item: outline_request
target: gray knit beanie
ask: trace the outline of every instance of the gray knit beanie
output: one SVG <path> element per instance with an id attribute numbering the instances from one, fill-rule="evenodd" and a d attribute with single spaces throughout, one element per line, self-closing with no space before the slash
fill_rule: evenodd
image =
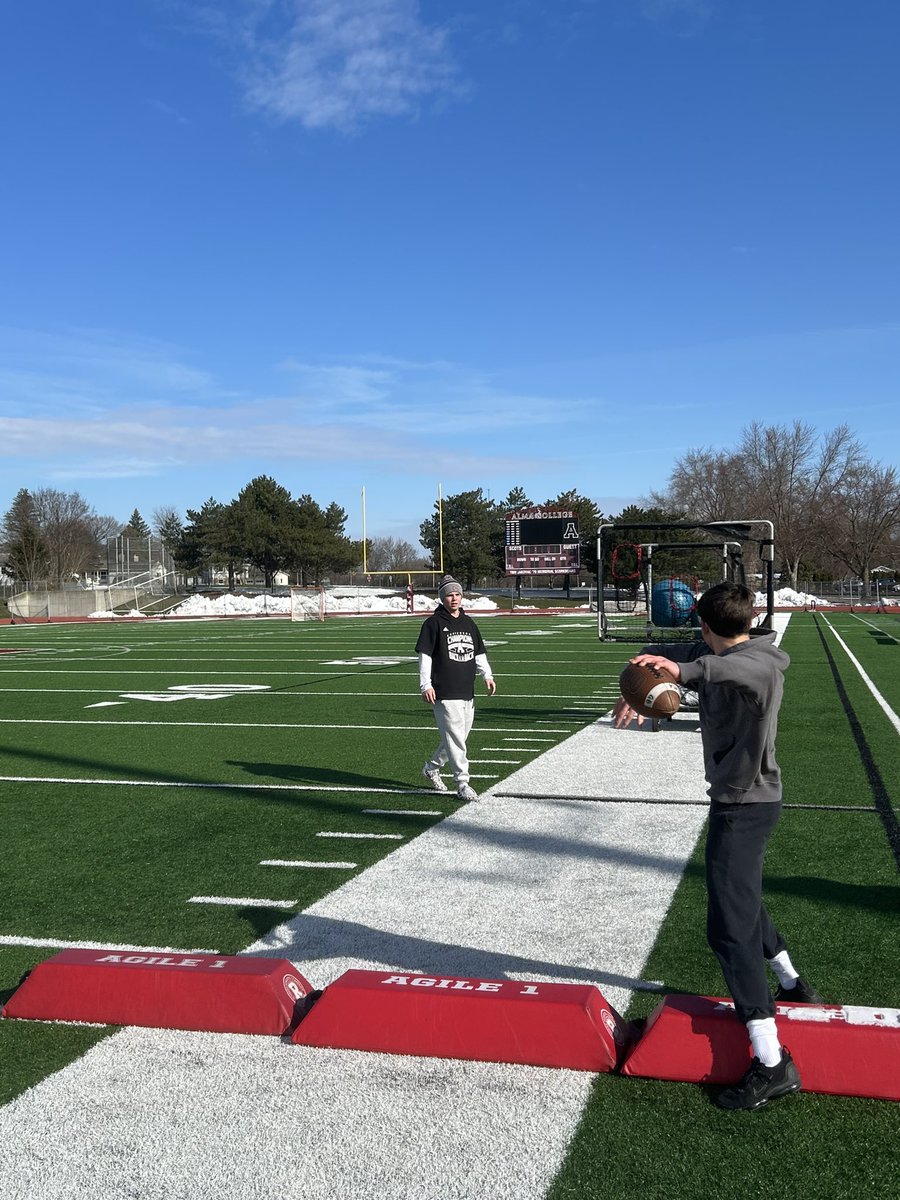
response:
<path id="1" fill-rule="evenodd" d="M 442 579 L 439 586 L 438 594 L 441 601 L 445 599 L 448 593 L 452 591 L 458 591 L 461 595 L 463 591 L 461 584 L 450 575 L 445 575 Z"/>

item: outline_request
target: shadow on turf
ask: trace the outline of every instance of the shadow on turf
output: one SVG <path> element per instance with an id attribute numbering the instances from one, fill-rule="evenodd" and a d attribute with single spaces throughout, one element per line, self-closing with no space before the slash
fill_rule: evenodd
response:
<path id="1" fill-rule="evenodd" d="M 370 775 L 361 775 L 346 770 L 315 767 L 304 764 L 285 764 L 262 762 L 250 762 L 239 760 L 226 760 L 227 765 L 240 768 L 251 775 L 294 783 L 324 784 L 336 786 L 358 787 L 362 789 L 395 788 L 419 790 L 419 780 L 380 779 Z"/>
<path id="2" fill-rule="evenodd" d="M 535 975 L 556 979 L 662 993 L 662 989 L 646 981 L 617 973 L 507 954 L 398 934 L 355 922 L 302 913 L 281 928 L 272 945 L 258 948 L 253 954 L 265 957 L 276 952 L 298 964 L 301 970 L 307 971 L 314 986 L 323 987 L 332 980 L 316 976 L 315 963 L 322 960 L 349 959 L 356 965 L 381 964 L 387 969 L 403 973 L 496 979 Z M 248 912 L 245 917 L 252 922 L 254 916 Z"/>
<path id="3" fill-rule="evenodd" d="M 839 668 L 818 617 L 814 615 L 816 629 L 829 664 L 830 670 L 865 772 L 872 796 L 896 863 L 900 868 L 900 822 L 892 804 L 890 793 L 866 738 L 864 730 L 842 679 Z"/>
<path id="4" fill-rule="evenodd" d="M 810 900 L 821 906 L 862 909 L 893 915 L 897 913 L 897 888 L 891 885 L 874 885 L 866 886 L 843 882 L 831 878 L 802 876 L 771 876 L 767 874 L 764 880 L 764 890 L 771 894 L 779 893 Z"/>
<path id="5" fill-rule="evenodd" d="M 417 793 L 428 790 L 420 777 L 400 780 L 381 780 L 369 775 L 359 775 L 348 772 L 289 764 L 253 763 L 226 759 L 228 765 L 240 767 L 252 775 L 300 783 L 345 785 L 367 789 L 384 787 Z M 72 755 L 65 755 L 43 750 L 38 751 L 17 747 L 15 751 L 16 757 L 44 763 L 54 763 L 86 768 L 93 773 L 110 769 L 109 763 Z M 164 784 L 170 781 L 174 787 L 193 782 L 185 779 L 184 773 L 174 774 L 160 770 L 156 763 L 151 770 L 141 766 L 117 764 L 115 769 L 126 773 L 133 779 Z M 225 792 L 236 781 L 220 780 L 220 785 Z M 95 774 L 91 782 L 104 783 L 104 775 Z M 265 793 L 269 799 L 275 798 L 272 793 Z M 346 811 L 357 811 L 352 805 Z M 207 781 L 197 780 L 205 785 Z M 310 803 L 305 796 L 304 803 Z"/>

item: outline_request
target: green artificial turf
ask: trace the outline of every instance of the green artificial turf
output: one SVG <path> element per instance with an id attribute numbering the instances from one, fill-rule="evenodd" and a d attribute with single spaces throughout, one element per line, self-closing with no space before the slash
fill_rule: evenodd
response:
<path id="1" fill-rule="evenodd" d="M 407 841 L 440 818 L 363 815 L 368 807 L 454 810 L 453 798 L 419 792 L 421 766 L 437 740 L 431 713 L 419 700 L 413 649 L 419 621 L 374 618 L 298 624 L 279 621 L 0 627 L 0 647 L 32 646 L 32 654 L 0 655 L 0 775 L 36 777 L 46 782 L 0 784 L 0 818 L 10 833 L 0 861 L 1 934 L 236 952 L 403 843 L 317 839 L 317 831 L 402 832 Z M 900 802 L 896 731 L 819 614 L 796 614 L 784 642 L 791 656 L 778 743 L 787 805 L 766 858 L 765 896 L 802 969 L 829 1000 L 900 1006 L 896 961 L 897 859 L 890 835 Z M 757 1114 L 722 1114 L 703 1087 L 600 1075 L 550 1199 L 619 1200 L 623 1197 L 757 1197 L 791 1193 L 877 1200 L 893 1195 L 899 1108 L 884 1102 L 800 1094 Z M 497 617 L 480 621 L 499 688 L 493 700 L 479 692 L 470 756 L 528 760 L 525 752 L 479 754 L 530 727 L 547 737 L 532 753 L 549 748 L 611 708 L 619 669 L 633 647 L 598 644 L 594 619 Z M 722 994 L 719 970 L 705 944 L 702 839 L 679 886 L 644 972 L 673 991 Z M 3 1020 L 0 1024 L 0 1100 L 6 1100 L 79 1055 L 110 1030 Z M 898 708 L 898 624 L 880 618 L 878 631 L 839 613 L 829 618 L 885 698 Z M 123 700 L 124 695 L 167 694 L 180 684 L 257 683 L 268 690 L 216 700 Z M 54 953 L 53 948 L 0 946 L 0 993 L 10 993 L 23 970 Z M 190 905 L 186 900 L 197 894 L 290 898 L 293 910 Z M 313 872 L 260 867 L 263 858 L 355 861 L 356 869 Z M 628 1016 L 647 1016 L 659 996 L 636 992 Z M 53 778 L 114 781 L 103 785 L 48 782 Z M 517 769 L 516 764 L 490 768 L 502 779 Z"/>
<path id="2" fill-rule="evenodd" d="M 236 953 L 396 848 L 397 840 L 317 839 L 318 831 L 400 833 L 405 843 L 440 818 L 362 813 L 366 807 L 455 811 L 455 797 L 429 793 L 419 771 L 438 740 L 431 711 L 419 699 L 414 644 L 420 622 L 377 618 L 297 625 L 279 621 L 43 626 L 0 630 L 0 646 L 28 651 L 0 656 L 0 774 L 46 782 L 5 782 L 0 791 L 0 812 L 8 835 L 0 862 L 1 934 L 76 943 L 85 941 Z M 494 699 L 479 691 L 470 755 L 530 728 L 541 738 L 532 752 L 485 754 L 512 762 L 488 768 L 499 778 L 595 718 L 604 707 L 592 666 L 611 656 L 597 644 L 591 621 L 521 618 L 482 622 L 500 692 Z M 62 1027 L 0 1022 L 0 1063 L 16 1060 L 7 1095 L 48 1074 L 90 1044 L 93 1033 L 59 1034 Z M 0 947 L 1 989 L 12 990 L 22 970 L 55 953 L 54 948 Z M 188 685 L 252 684 L 262 690 L 214 699 L 160 700 Z M 291 901 L 291 908 L 190 904 L 194 895 L 249 897 Z M 356 863 L 355 867 L 312 871 L 259 865 L 265 859 Z"/>

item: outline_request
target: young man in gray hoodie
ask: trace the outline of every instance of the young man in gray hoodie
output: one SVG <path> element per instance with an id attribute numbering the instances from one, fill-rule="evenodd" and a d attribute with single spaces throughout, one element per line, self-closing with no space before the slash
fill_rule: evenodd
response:
<path id="1" fill-rule="evenodd" d="M 721 967 L 739 1019 L 746 1023 L 754 1057 L 744 1078 L 718 1095 L 716 1103 L 725 1109 L 756 1109 L 775 1098 L 800 1089 L 800 1077 L 788 1051 L 781 1046 L 775 1024 L 775 1005 L 766 974 L 767 963 L 779 980 L 778 1001 L 816 1003 L 821 1000 L 794 968 L 784 938 L 774 925 L 762 900 L 762 869 L 767 843 L 780 815 L 782 802 L 781 773 L 775 758 L 775 739 L 788 655 L 775 646 L 775 633 L 750 634 L 753 612 L 752 594 L 743 585 L 723 582 L 702 594 L 696 607 L 704 642 L 649 648 L 630 661 L 668 670 L 679 683 L 698 692 L 706 778 L 711 802 L 706 846 L 707 940 Z M 621 729 L 637 715 L 622 698 L 614 709 L 614 725 Z"/>

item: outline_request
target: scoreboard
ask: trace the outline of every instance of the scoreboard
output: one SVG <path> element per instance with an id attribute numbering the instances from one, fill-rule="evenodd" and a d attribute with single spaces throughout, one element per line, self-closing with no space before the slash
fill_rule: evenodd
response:
<path id="1" fill-rule="evenodd" d="M 505 570 L 508 575 L 525 574 L 566 574 L 578 572 L 580 566 L 580 540 L 577 514 L 572 511 L 555 509 L 550 506 L 522 508 L 508 513 L 505 520 Z"/>

